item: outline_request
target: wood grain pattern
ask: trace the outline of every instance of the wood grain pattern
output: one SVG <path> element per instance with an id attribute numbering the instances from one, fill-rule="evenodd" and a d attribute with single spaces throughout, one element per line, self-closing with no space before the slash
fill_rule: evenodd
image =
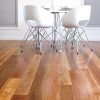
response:
<path id="1" fill-rule="evenodd" d="M 68 60 L 66 56 L 66 53 L 64 52 L 60 54 L 57 54 L 60 56 L 58 56 L 60 64 L 59 62 L 59 70 L 58 68 L 59 72 L 58 71 L 59 74 L 59 79 L 60 85 L 72 85 L 72 84 L 69 72 L 70 69 Z"/>
<path id="2" fill-rule="evenodd" d="M 10 58 L 6 60 L 0 67 L 0 88 L 2 88 L 2 87 L 7 80 L 7 79 L 11 78 L 11 77 L 15 71 L 16 69 L 17 60 L 17 56 L 15 55 L 11 55 L 11 57 L 8 57 Z"/>
<path id="3" fill-rule="evenodd" d="M 32 43 L 25 48 L 23 53 L 21 55 L 19 51 L 15 52 L 17 49 L 20 43 L 20 41 L 1 41 L 0 44 L 0 100 L 100 100 L 100 51 L 99 53 L 100 46 L 100 42 L 91 42 L 93 46 L 94 51 L 92 54 L 91 51 L 86 47 L 84 48 L 79 50 L 79 55 L 76 55 L 76 49 L 72 50 L 71 51 L 70 44 L 71 43 L 67 43 L 67 46 L 63 45 L 63 49 L 64 48 L 62 53 L 56 53 L 54 49 L 49 46 L 48 42 L 43 42 L 44 45 L 43 54 L 39 56 L 38 51 L 40 51 L 33 48 L 32 50 Z"/>
<path id="4" fill-rule="evenodd" d="M 75 99 L 78 100 L 96 100 L 96 96 L 94 95 L 90 84 L 87 78 L 83 72 L 82 70 L 74 70 L 76 71 L 71 71 L 71 75 L 73 87 L 73 90 L 77 92 L 74 92 L 75 96 Z"/>
<path id="5" fill-rule="evenodd" d="M 87 59 L 86 61 L 86 59 L 83 55 L 82 52 L 77 58 L 79 59 L 75 62 L 77 62 L 77 66 L 82 69 L 85 69 L 83 70 L 85 74 L 90 82 L 92 89 L 94 93 L 99 92 L 100 92 L 100 87 L 97 81 L 96 79 L 95 81 L 95 78 L 92 73 L 90 68 L 89 67 L 88 62 L 89 64 L 89 61 L 92 56 L 90 55 Z M 94 61 L 92 58 L 91 61 L 93 60 Z"/>
<path id="6" fill-rule="evenodd" d="M 90 49 L 84 49 L 85 53 L 90 56 L 91 60 L 91 62 L 92 60 L 94 64 L 100 69 L 100 65 L 99 67 L 100 63 L 100 57 L 99 59 L 98 55 L 96 55 L 93 51 L 92 53 L 88 50 Z"/>
<path id="7" fill-rule="evenodd" d="M 39 61 L 40 63 L 41 56 L 39 55 L 35 55 L 31 61 L 28 68 L 26 69 L 25 73 L 24 73 L 19 85 L 18 86 L 17 90 L 16 90 L 14 95 L 28 95 L 32 85 L 32 83 L 34 80 L 35 75 L 38 67 Z"/>
<path id="8" fill-rule="evenodd" d="M 7 81 L 1 89 L 0 92 L 0 100 L 11 100 L 12 97 L 20 81 L 20 79 L 17 79 L 11 78 L 7 80 Z"/>
<path id="9" fill-rule="evenodd" d="M 17 47 L 13 48 L 11 48 L 4 50 L 0 53 L 0 66 L 13 54 L 17 49 L 19 47 L 15 48 Z"/>
<path id="10" fill-rule="evenodd" d="M 71 85 L 62 85 L 61 88 L 61 95 L 60 93 L 61 97 L 61 100 L 74 100 L 74 96 L 73 92 L 72 87 Z"/>

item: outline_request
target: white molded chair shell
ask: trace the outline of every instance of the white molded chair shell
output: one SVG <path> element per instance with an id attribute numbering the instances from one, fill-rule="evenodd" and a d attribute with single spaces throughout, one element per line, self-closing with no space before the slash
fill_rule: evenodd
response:
<path id="1" fill-rule="evenodd" d="M 85 27 L 88 23 L 90 19 L 91 11 L 91 6 L 89 5 L 83 5 L 85 6 L 76 7 L 78 8 L 73 8 L 72 10 L 65 14 L 64 15 L 62 19 L 63 26 L 67 28 L 72 28 Z"/>
<path id="2" fill-rule="evenodd" d="M 49 27 L 53 25 L 53 18 L 52 14 L 48 11 L 40 7 L 32 5 L 26 5 L 24 8 L 24 14 L 25 22 L 26 22 L 28 26 L 33 27 Z"/>

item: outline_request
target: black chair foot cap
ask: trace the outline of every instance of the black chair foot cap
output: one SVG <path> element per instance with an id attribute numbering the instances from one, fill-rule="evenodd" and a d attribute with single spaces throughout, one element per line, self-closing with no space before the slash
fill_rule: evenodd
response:
<path id="1" fill-rule="evenodd" d="M 21 53 L 23 53 L 23 50 L 21 50 Z"/>
<path id="2" fill-rule="evenodd" d="M 75 49 L 73 48 L 75 47 L 71 47 L 71 50 Z"/>
<path id="3" fill-rule="evenodd" d="M 93 52 L 93 49 L 91 49 L 91 52 Z"/>
<path id="4" fill-rule="evenodd" d="M 58 52 L 58 50 L 55 51 Z"/>

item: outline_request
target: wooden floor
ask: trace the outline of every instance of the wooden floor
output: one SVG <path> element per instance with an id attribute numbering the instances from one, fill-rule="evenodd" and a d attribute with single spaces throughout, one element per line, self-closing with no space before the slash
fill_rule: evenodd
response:
<path id="1" fill-rule="evenodd" d="M 48 43 L 44 43 L 43 50 L 43 54 L 39 56 L 38 51 L 37 51 L 29 45 L 27 48 L 26 47 L 24 51 L 21 55 L 18 49 L 20 42 L 16 41 L 0 41 L 0 100 L 100 100 L 100 42 L 91 42 L 94 50 L 94 52 L 91 52 L 89 48 L 87 47 L 80 48 L 79 55 L 76 55 L 76 50 L 71 50 L 69 44 L 66 45 L 68 46 L 63 47 L 63 52 L 61 53 L 56 53 L 54 49 L 49 46 Z"/>

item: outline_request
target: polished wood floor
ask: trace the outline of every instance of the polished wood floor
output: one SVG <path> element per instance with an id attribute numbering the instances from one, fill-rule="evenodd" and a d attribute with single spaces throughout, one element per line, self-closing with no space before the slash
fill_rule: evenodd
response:
<path id="1" fill-rule="evenodd" d="M 76 50 L 72 50 L 71 51 L 69 42 L 66 46 L 63 47 L 63 52 L 61 53 L 56 53 L 54 49 L 51 48 L 48 44 L 49 43 L 44 43 L 43 50 L 43 54 L 39 55 L 38 51 L 37 51 L 29 45 L 29 46 L 25 48 L 24 52 L 21 55 L 18 49 L 20 42 L 21 41 L 0 41 L 0 100 L 100 100 L 100 42 L 91 42 L 94 50 L 94 52 L 91 52 L 89 48 L 87 47 L 80 48 L 79 55 L 76 54 Z"/>

